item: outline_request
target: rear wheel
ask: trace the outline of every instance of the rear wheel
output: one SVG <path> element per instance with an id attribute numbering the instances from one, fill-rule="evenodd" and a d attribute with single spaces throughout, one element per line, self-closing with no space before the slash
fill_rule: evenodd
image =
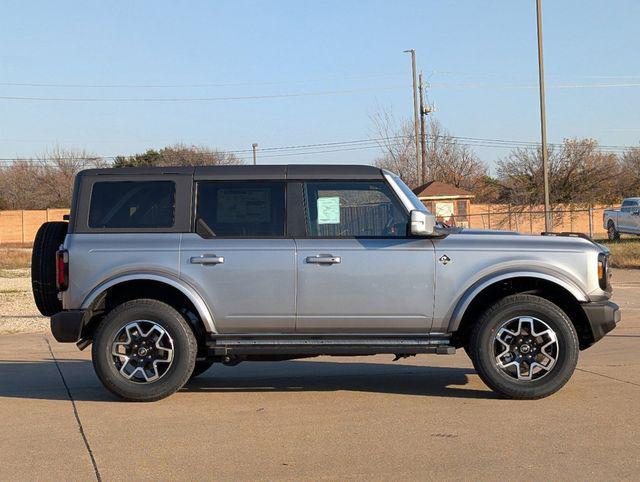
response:
<path id="1" fill-rule="evenodd" d="M 613 241 L 614 240 L 619 240 L 620 238 L 620 233 L 616 230 L 615 225 L 612 221 L 609 221 L 607 228 L 607 231 L 608 239 Z"/>
<path id="2" fill-rule="evenodd" d="M 68 228 L 68 222 L 46 222 L 39 228 L 33 244 L 31 266 L 32 290 L 36 306 L 42 315 L 51 316 L 62 311 L 62 303 L 58 298 L 58 289 L 56 283 L 56 252 L 64 241 Z"/>
<path id="3" fill-rule="evenodd" d="M 95 334 L 92 351 L 94 369 L 105 387 L 118 396 L 131 401 L 155 401 L 166 397 L 178 390 L 186 383 L 193 372 L 197 353 L 197 343 L 192 330 L 187 321 L 174 309 L 168 305 L 156 300 L 142 299 L 127 302 L 112 310 L 99 325 Z"/>
<path id="4" fill-rule="evenodd" d="M 535 399 L 549 396 L 561 388 L 572 375 L 578 360 L 579 344 L 575 328 L 565 313 L 554 304 L 538 296 L 518 294 L 506 297 L 488 309 L 474 328 L 469 343 L 469 354 L 480 377 L 490 388 L 506 397 L 521 399 Z"/>

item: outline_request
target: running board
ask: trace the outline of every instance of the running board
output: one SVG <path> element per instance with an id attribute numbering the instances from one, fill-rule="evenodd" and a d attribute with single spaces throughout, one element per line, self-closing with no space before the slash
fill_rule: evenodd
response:
<path id="1" fill-rule="evenodd" d="M 444 338 L 385 336 L 302 336 L 298 335 L 286 336 L 276 336 L 272 335 L 258 336 L 213 335 L 207 343 L 210 354 L 215 356 L 236 355 L 303 355 L 307 356 L 322 355 L 364 355 L 387 354 L 405 355 L 424 354 L 455 354 L 455 347 L 449 345 L 449 340 Z"/>

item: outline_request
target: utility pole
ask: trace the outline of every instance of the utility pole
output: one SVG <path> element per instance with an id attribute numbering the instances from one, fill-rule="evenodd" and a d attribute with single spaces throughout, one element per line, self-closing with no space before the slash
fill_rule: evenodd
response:
<path id="1" fill-rule="evenodd" d="M 538 41 L 539 86 L 540 96 L 541 137 L 541 141 L 543 168 L 544 196 L 545 214 L 545 231 L 552 231 L 552 226 L 549 187 L 549 174 L 547 146 L 546 123 L 545 93 L 544 74 L 543 47 L 542 14 L 542 9 L 541 0 L 536 0 L 537 27 Z"/>
<path id="2" fill-rule="evenodd" d="M 424 98 L 423 74 L 422 71 L 419 75 L 419 95 L 420 125 L 421 147 L 421 168 L 422 178 L 419 183 L 424 184 L 426 181 L 427 165 L 427 160 L 426 121 L 426 116 L 430 111 L 429 106 L 425 107 Z"/>
<path id="3" fill-rule="evenodd" d="M 253 164 L 254 166 L 257 165 L 256 154 L 256 150 L 258 146 L 257 142 L 252 144 L 253 156 Z"/>
<path id="4" fill-rule="evenodd" d="M 415 148 L 416 163 L 417 183 L 420 184 L 422 179 L 421 168 L 421 159 L 419 135 L 418 129 L 419 129 L 418 95 L 417 80 L 416 55 L 415 49 L 409 49 L 402 52 L 411 54 L 412 68 L 413 93 L 414 111 L 414 126 Z"/>

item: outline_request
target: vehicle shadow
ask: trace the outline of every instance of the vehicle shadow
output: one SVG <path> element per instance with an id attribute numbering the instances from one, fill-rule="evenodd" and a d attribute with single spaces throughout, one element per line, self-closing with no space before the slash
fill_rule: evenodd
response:
<path id="1" fill-rule="evenodd" d="M 469 383 L 468 375 L 476 374 L 474 370 L 469 368 L 448 368 L 401 364 L 296 360 L 269 363 L 263 362 L 257 363 L 247 362 L 235 367 L 228 367 L 216 365 L 199 377 L 190 381 L 182 390 L 188 392 L 240 392 L 301 391 L 353 391 L 425 396 L 467 398 L 480 398 L 491 399 L 497 397 L 492 391 L 461 388 Z"/>
<path id="2" fill-rule="evenodd" d="M 295 360 L 275 362 L 247 362 L 235 367 L 215 365 L 204 374 L 186 384 L 179 392 L 194 393 L 344 391 L 369 392 L 432 397 L 475 398 L 491 399 L 498 398 L 488 389 L 481 390 L 462 388 L 469 383 L 469 376 L 476 372 L 469 368 L 446 368 L 399 364 Z M 51 400 L 68 400 L 68 394 L 54 360 L 45 359 L 40 361 L 24 361 L 0 360 L 0 397 Z M 94 372 L 90 361 L 73 359 L 57 359 L 58 364 L 75 401 L 119 401 L 101 385 Z"/>

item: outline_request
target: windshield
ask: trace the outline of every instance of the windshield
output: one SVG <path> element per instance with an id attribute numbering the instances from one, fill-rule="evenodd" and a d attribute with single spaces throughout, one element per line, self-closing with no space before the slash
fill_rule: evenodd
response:
<path id="1" fill-rule="evenodd" d="M 419 211 L 429 212 L 425 206 L 413 192 L 398 176 L 394 174 L 390 174 L 391 177 L 396 184 L 402 191 L 409 200 L 414 207 L 415 210 L 421 210 Z"/>

